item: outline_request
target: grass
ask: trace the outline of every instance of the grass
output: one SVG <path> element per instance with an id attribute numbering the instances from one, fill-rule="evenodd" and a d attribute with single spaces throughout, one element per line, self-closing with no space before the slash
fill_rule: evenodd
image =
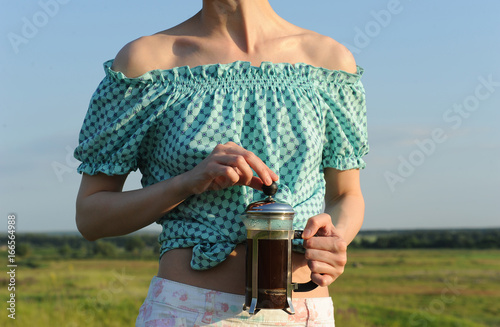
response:
<path id="1" fill-rule="evenodd" d="M 335 304 L 337 327 L 405 327 L 422 326 L 459 327 L 500 326 L 500 250 L 350 250 L 349 263 L 344 274 L 330 287 Z M 16 321 L 10 320 L 4 307 L 0 316 L 0 326 L 66 326 L 70 327 L 87 326 L 133 326 L 140 306 L 146 295 L 150 280 L 157 270 L 157 260 L 74 260 L 53 260 L 32 262 L 30 267 L 19 264 L 16 276 Z M 0 281 L 2 289 L 7 290 L 8 278 L 1 276 Z M 2 292 L 2 303 L 6 303 L 7 292 Z"/>
<path id="2" fill-rule="evenodd" d="M 442 327 L 453 326 L 475 327 L 484 326 L 500 326 L 500 251 L 496 250 L 472 251 L 460 250 L 357 250 L 349 253 L 349 264 L 345 272 L 331 287 L 331 293 L 335 302 L 337 326 L 438 326 Z"/>
<path id="3" fill-rule="evenodd" d="M 33 269 L 18 267 L 16 286 L 16 315 L 15 326 L 66 326 L 70 327 L 85 326 L 133 326 L 140 306 L 146 295 L 150 280 L 157 272 L 157 261 L 91 260 L 69 260 L 67 261 L 52 261 Z M 0 318 L 0 326 L 8 326 L 12 323 L 5 313 Z"/>

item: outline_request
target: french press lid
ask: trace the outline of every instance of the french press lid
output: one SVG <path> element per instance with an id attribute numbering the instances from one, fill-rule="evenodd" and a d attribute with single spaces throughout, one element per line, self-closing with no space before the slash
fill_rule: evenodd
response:
<path id="1" fill-rule="evenodd" d="M 265 215 L 270 218 L 285 219 L 293 219 L 294 214 L 294 210 L 289 204 L 285 203 L 278 202 L 273 199 L 273 195 L 275 195 L 278 189 L 277 183 L 273 182 L 270 186 L 263 185 L 263 193 L 268 197 L 265 199 L 260 201 L 254 202 L 248 205 L 245 211 L 247 215 Z"/>

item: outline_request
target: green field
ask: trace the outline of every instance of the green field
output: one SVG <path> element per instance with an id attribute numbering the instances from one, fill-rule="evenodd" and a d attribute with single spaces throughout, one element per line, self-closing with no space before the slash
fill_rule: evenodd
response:
<path id="1" fill-rule="evenodd" d="M 337 327 L 389 326 L 500 326 L 500 250 L 350 250 L 349 262 L 345 272 L 332 286 L 332 293 L 335 304 Z M 139 308 L 146 294 L 149 283 L 157 268 L 157 260 L 127 260 L 74 259 L 31 262 L 29 266 L 20 263 L 16 271 L 16 320 L 9 319 L 6 308 L 8 277 L 1 276 L 3 312 L 0 318 L 0 326 L 31 326 L 35 327 L 52 326 L 133 326 Z"/>

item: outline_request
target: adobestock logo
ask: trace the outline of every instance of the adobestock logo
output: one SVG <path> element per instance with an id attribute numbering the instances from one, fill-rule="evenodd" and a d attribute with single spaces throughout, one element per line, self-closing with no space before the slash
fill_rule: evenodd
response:
<path id="1" fill-rule="evenodd" d="M 423 139 L 418 139 L 414 140 L 414 146 L 412 151 L 405 157 L 401 155 L 398 157 L 399 163 L 396 171 L 385 171 L 384 176 L 385 180 L 391 192 L 395 192 L 397 185 L 404 182 L 415 173 L 418 167 L 423 165 L 428 157 L 432 156 L 436 151 L 439 145 L 447 141 L 449 132 L 444 128 L 438 128 L 432 130 L 429 136 Z M 486 101 L 495 93 L 497 88 L 500 88 L 500 82 L 493 79 L 493 75 L 491 74 L 486 77 L 482 76 L 477 77 L 478 83 L 475 87 L 473 92 L 465 97 L 461 102 L 453 104 L 451 108 L 444 111 L 442 115 L 443 122 L 450 124 L 449 129 L 447 129 L 452 131 L 457 130 L 462 126 L 464 120 L 469 118 L 475 112 L 479 109 L 482 101 Z"/>
<path id="2" fill-rule="evenodd" d="M 66 146 L 66 151 L 65 164 L 58 161 L 53 161 L 51 164 L 53 170 L 60 184 L 64 180 L 63 176 L 67 174 L 76 174 L 77 172 L 76 168 L 80 165 L 80 162 L 73 157 L 73 154 L 75 149 L 69 146 Z"/>
<path id="3" fill-rule="evenodd" d="M 454 276 L 453 280 L 447 279 L 444 282 L 446 287 L 442 289 L 439 296 L 431 300 L 427 306 L 416 312 L 412 313 L 409 319 L 410 326 L 419 327 L 436 326 L 435 319 L 436 321 L 437 316 L 442 315 L 446 310 L 447 306 L 452 304 L 456 301 L 458 297 L 462 295 L 468 286 L 458 283 L 459 280 L 457 276 Z"/>
<path id="4" fill-rule="evenodd" d="M 387 4 L 385 9 L 378 10 L 378 11 L 373 10 L 369 13 L 373 19 L 366 22 L 363 28 L 356 26 L 354 29 L 355 35 L 353 39 L 354 44 L 344 43 L 347 48 L 353 53 L 357 54 L 361 53 L 361 50 L 369 46 L 372 40 L 381 34 L 382 30 L 390 25 L 394 16 L 401 14 L 404 8 L 399 0 L 390 0 Z"/>
<path id="5" fill-rule="evenodd" d="M 7 36 L 15 54 L 18 54 L 20 50 L 20 46 L 28 44 L 30 40 L 34 39 L 38 35 L 39 31 L 49 23 L 51 19 L 55 17 L 59 12 L 61 5 L 65 5 L 71 1 L 69 0 L 40 0 L 38 3 L 40 10 L 36 12 L 29 18 L 25 16 L 21 18 L 22 25 L 20 33 L 9 32 Z"/>

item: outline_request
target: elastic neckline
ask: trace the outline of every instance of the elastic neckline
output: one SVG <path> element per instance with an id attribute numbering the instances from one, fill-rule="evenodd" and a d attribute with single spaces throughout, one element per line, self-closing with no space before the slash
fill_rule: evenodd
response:
<path id="1" fill-rule="evenodd" d="M 114 59 L 106 61 L 103 65 L 106 73 L 116 79 L 132 82 L 150 82 L 167 81 L 171 82 L 214 79 L 236 79 L 240 78 L 249 79 L 257 77 L 264 78 L 271 78 L 275 79 L 288 77 L 312 80 L 312 81 L 349 84 L 356 83 L 361 77 L 364 71 L 360 66 L 357 66 L 357 73 L 351 73 L 341 70 L 333 70 L 304 63 L 275 63 L 264 61 L 258 66 L 253 65 L 247 61 L 236 61 L 224 64 L 218 63 L 208 64 L 191 67 L 187 65 L 175 67 L 167 69 L 157 69 L 149 71 L 137 77 L 132 78 L 125 76 L 121 71 L 115 71 L 111 69 Z"/>

